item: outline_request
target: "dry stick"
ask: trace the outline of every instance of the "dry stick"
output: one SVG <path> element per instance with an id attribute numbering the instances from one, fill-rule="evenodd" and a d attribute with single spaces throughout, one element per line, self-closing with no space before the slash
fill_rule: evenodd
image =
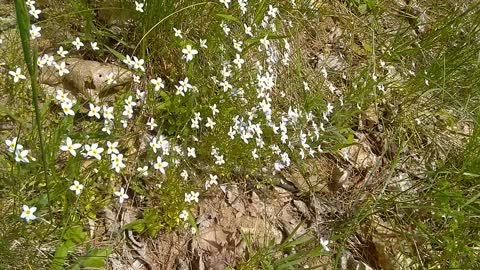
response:
<path id="1" fill-rule="evenodd" d="M 50 217 L 52 217 L 52 207 L 50 203 L 50 193 L 48 177 L 47 170 L 46 158 L 46 154 L 43 143 L 43 139 L 41 125 L 39 108 L 38 103 L 38 84 L 37 80 L 38 76 L 36 65 L 34 63 L 33 59 L 37 54 L 36 50 L 33 51 L 33 56 L 31 55 L 30 50 L 30 38 L 29 29 L 30 23 L 28 13 L 24 1 L 20 0 L 15 0 L 15 4 L 17 23 L 19 29 L 21 40 L 24 58 L 30 75 L 32 92 L 33 103 L 35 111 L 35 116 L 37 128 L 39 139 L 39 145 L 40 149 L 45 181 L 47 192 L 47 205 L 48 203 Z"/>

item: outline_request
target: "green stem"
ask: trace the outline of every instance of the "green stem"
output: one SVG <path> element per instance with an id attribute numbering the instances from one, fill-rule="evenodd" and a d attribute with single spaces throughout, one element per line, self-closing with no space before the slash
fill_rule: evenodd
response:
<path id="1" fill-rule="evenodd" d="M 25 4 L 23 0 L 15 0 L 15 4 L 17 23 L 19 29 L 21 40 L 24 57 L 30 75 L 33 103 L 35 112 L 35 116 L 39 140 L 39 144 L 44 175 L 47 192 L 47 201 L 49 208 L 50 216 L 52 216 L 52 211 L 50 203 L 50 193 L 47 169 L 46 154 L 44 147 L 43 140 L 39 107 L 38 104 L 38 72 L 36 64 L 36 60 L 37 53 L 35 49 L 33 52 L 33 56 L 30 50 L 30 31 L 29 33 L 30 25 L 29 16 Z"/>

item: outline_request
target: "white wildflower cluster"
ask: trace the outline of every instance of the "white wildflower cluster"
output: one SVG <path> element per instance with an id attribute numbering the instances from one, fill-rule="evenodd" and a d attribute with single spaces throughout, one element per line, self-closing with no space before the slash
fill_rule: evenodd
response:
<path id="1" fill-rule="evenodd" d="M 296 87 L 306 94 L 316 91 L 305 79 L 302 85 L 282 85 L 278 82 L 290 63 L 291 48 L 287 40 L 275 38 L 266 33 L 276 33 L 281 22 L 278 8 L 269 5 L 262 20 L 257 24 L 248 14 L 249 6 L 247 0 L 219 0 L 223 8 L 239 13 L 243 16 L 241 25 L 233 25 L 230 20 L 220 22 L 220 28 L 226 41 L 218 48 L 212 43 L 208 48 L 206 39 L 189 39 L 181 29 L 173 28 L 172 38 L 181 44 L 178 49 L 184 74 L 168 75 L 148 74 L 144 59 L 127 55 L 122 61 L 134 72 L 132 89 L 115 102 L 119 108 L 111 104 L 88 102 L 88 126 L 101 127 L 102 135 L 108 138 L 104 141 L 92 141 L 86 135 L 83 141 L 74 135 L 66 136 L 59 150 L 71 159 L 91 159 L 101 167 L 108 164 L 111 175 L 134 173 L 135 177 L 147 179 L 181 179 L 185 204 L 189 207 L 198 202 L 201 194 L 194 188 L 204 188 L 207 193 L 224 181 L 225 171 L 234 166 L 238 156 L 256 169 L 274 174 L 291 166 L 295 160 L 314 156 L 321 151 L 321 134 L 329 123 L 334 109 L 334 103 L 318 104 L 311 112 L 290 104 L 284 93 Z M 138 160 L 131 160 L 120 152 L 127 147 L 120 145 L 122 140 L 117 141 L 118 135 L 128 132 L 115 127 L 119 123 L 129 131 L 141 124 L 140 130 L 143 147 L 139 147 Z M 36 59 L 39 67 L 55 67 L 60 77 L 69 74 L 68 64 L 60 60 L 70 53 L 59 46 L 56 57 L 46 54 Z M 191 70 L 202 61 L 201 55 L 211 50 L 218 52 L 218 66 L 207 65 L 201 69 L 212 73 L 204 79 L 199 76 L 193 77 Z M 66 116 L 74 116 L 75 100 L 69 98 L 67 93 L 57 90 L 56 98 Z M 29 162 L 27 153 L 15 138 L 6 142 L 18 162 Z M 129 197 L 127 191 L 135 190 L 129 183 L 112 191 L 122 205 Z M 196 162 L 208 162 L 208 176 L 198 185 L 194 179 L 201 179 L 192 168 L 198 168 Z M 173 104 L 172 115 L 158 113 L 156 103 L 163 102 Z M 78 197 L 88 182 L 74 180 L 70 188 Z M 21 217 L 33 221 L 36 208 L 25 206 Z M 9 72 L 15 82 L 27 79 L 18 68 Z M 71 43 L 77 51 L 86 45 L 77 36 Z M 118 78 L 113 72 L 106 77 L 108 85 L 115 85 Z M 145 12 L 145 1 L 135 1 L 135 9 L 139 12 Z M 183 210 L 177 214 L 184 221 L 188 220 L 190 211 Z M 92 50 L 99 50 L 97 42 L 90 42 Z M 41 13 L 31 7 L 31 14 L 35 17 Z M 173 125 L 178 136 L 174 137 L 169 125 Z M 324 84 L 333 92 L 335 85 Z M 173 116 L 179 119 L 165 119 Z M 163 182 L 156 187 L 162 188 Z M 261 38 L 251 41 L 256 36 Z"/>
<path id="2" fill-rule="evenodd" d="M 18 138 L 16 137 L 15 137 L 11 139 L 7 139 L 5 142 L 7 146 L 10 153 L 13 153 L 15 161 L 21 163 L 28 163 L 31 161 L 28 159 L 30 150 L 24 149 L 23 145 L 17 143 Z"/>
<path id="3" fill-rule="evenodd" d="M 72 108 L 76 104 L 76 100 L 75 99 L 71 99 L 69 98 L 67 93 L 65 93 L 61 90 L 57 90 L 57 92 L 55 98 L 60 104 L 61 107 L 63 112 L 67 117 L 69 115 L 74 117 L 75 113 Z"/>

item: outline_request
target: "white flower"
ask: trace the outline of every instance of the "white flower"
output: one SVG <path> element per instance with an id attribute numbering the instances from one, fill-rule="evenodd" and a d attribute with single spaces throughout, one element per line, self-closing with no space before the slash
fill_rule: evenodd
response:
<path id="1" fill-rule="evenodd" d="M 73 184 L 69 189 L 75 192 L 77 196 L 80 195 L 80 194 L 84 187 L 84 185 L 80 184 L 76 179 Z"/>
<path id="2" fill-rule="evenodd" d="M 40 17 L 38 16 L 41 12 L 41 10 L 36 9 L 34 5 L 31 5 L 30 7 L 29 14 L 33 16 L 36 20 L 37 19 Z"/>
<path id="3" fill-rule="evenodd" d="M 218 185 L 218 180 L 217 182 L 218 177 L 219 176 L 215 175 L 210 174 L 209 177 L 211 178 L 207 181 L 206 181 L 205 185 L 205 189 L 207 190 L 213 185 Z"/>
<path id="4" fill-rule="evenodd" d="M 213 129 L 216 123 L 209 117 L 207 117 L 207 121 L 206 126 L 208 128 Z"/>
<path id="5" fill-rule="evenodd" d="M 57 52 L 57 54 L 61 57 L 66 57 L 66 56 L 68 53 L 68 51 L 65 51 L 62 46 L 60 46 Z"/>
<path id="6" fill-rule="evenodd" d="M 113 112 L 114 108 L 115 107 L 108 107 L 104 105 L 103 108 L 103 117 L 107 120 L 113 120 L 114 118 Z"/>
<path id="7" fill-rule="evenodd" d="M 21 70 L 22 69 L 18 68 L 14 71 L 9 71 L 9 75 L 11 75 L 12 76 L 15 83 L 19 81 L 20 80 L 25 80 L 26 78 L 25 76 L 21 74 Z"/>
<path id="8" fill-rule="evenodd" d="M 229 6 L 229 2 L 230 4 L 231 0 L 219 0 L 220 3 L 224 4 L 227 9 Z"/>
<path id="9" fill-rule="evenodd" d="M 68 100 L 66 101 L 61 103 L 61 106 L 63 111 L 65 115 L 69 115 L 74 116 L 75 113 L 74 112 L 72 109 L 73 104 L 72 101 Z"/>
<path id="10" fill-rule="evenodd" d="M 249 25 L 244 24 L 245 34 L 251 37 L 253 37 L 253 35 L 251 31 L 252 31 L 252 27 L 248 26 Z"/>
<path id="11" fill-rule="evenodd" d="M 237 41 L 234 39 L 233 38 L 234 47 L 238 52 L 242 52 L 242 48 L 243 42 L 241 41 Z"/>
<path id="12" fill-rule="evenodd" d="M 206 44 L 207 42 L 207 40 L 205 39 L 200 39 L 200 47 L 203 48 L 208 48 Z"/>
<path id="13" fill-rule="evenodd" d="M 196 150 L 194 147 L 190 148 L 191 147 L 187 147 L 187 156 L 190 157 L 196 158 L 196 154 L 195 150 Z"/>
<path id="14" fill-rule="evenodd" d="M 148 122 L 145 124 L 150 127 L 150 130 L 153 130 L 157 127 L 159 126 L 156 124 L 154 119 L 152 118 L 150 118 Z"/>
<path id="15" fill-rule="evenodd" d="M 118 142 L 114 142 L 112 143 L 109 141 L 107 141 L 107 154 L 119 154 L 119 152 L 117 148 L 118 146 Z"/>
<path id="16" fill-rule="evenodd" d="M 41 37 L 41 33 L 40 32 L 42 28 L 40 27 L 38 27 L 33 24 L 31 26 L 30 32 L 30 36 L 32 40 L 37 39 L 35 38 Z"/>
<path id="17" fill-rule="evenodd" d="M 92 145 L 85 145 L 85 149 L 87 152 L 87 156 L 95 157 L 96 159 L 101 160 L 101 155 L 100 155 L 104 150 L 104 149 L 100 147 L 99 148 L 97 143 L 93 143 Z"/>
<path id="18" fill-rule="evenodd" d="M 67 137 L 66 141 L 66 145 L 64 145 L 60 146 L 60 150 L 65 151 L 69 151 L 72 156 L 76 156 L 76 151 L 74 151 L 82 146 L 82 145 L 78 143 L 73 144 L 73 143 L 70 137 Z"/>
<path id="19" fill-rule="evenodd" d="M 124 63 L 128 65 L 129 68 L 133 66 L 134 64 L 133 60 L 131 59 L 129 55 L 127 55 L 123 61 Z"/>
<path id="20" fill-rule="evenodd" d="M 126 105 L 125 107 L 124 105 L 124 110 L 122 114 L 124 116 L 128 117 L 128 119 L 131 119 L 133 116 L 133 108 L 130 106 Z"/>
<path id="21" fill-rule="evenodd" d="M 323 246 L 324 250 L 328 252 L 329 251 L 331 250 L 328 248 L 328 244 L 331 242 L 328 240 L 324 240 L 322 237 L 320 240 L 321 245 Z"/>
<path id="22" fill-rule="evenodd" d="M 130 96 L 128 98 L 124 100 L 125 104 L 125 106 L 133 107 L 137 105 L 137 104 L 134 100 L 133 102 L 133 98 L 134 97 Z"/>
<path id="23" fill-rule="evenodd" d="M 91 103 L 89 104 L 90 110 L 88 114 L 89 117 L 97 117 L 95 118 L 100 119 L 100 112 L 101 108 L 102 107 L 98 106 L 95 105 Z"/>
<path id="24" fill-rule="evenodd" d="M 134 75 L 133 76 L 133 81 L 136 83 L 140 83 L 140 76 Z"/>
<path id="25" fill-rule="evenodd" d="M 173 29 L 175 33 L 174 35 L 176 36 L 174 37 L 178 37 L 182 39 L 183 38 L 182 33 L 182 31 L 178 29 L 174 28 Z"/>
<path id="26" fill-rule="evenodd" d="M 24 218 L 27 222 L 31 220 L 35 220 L 36 218 L 36 217 L 33 213 L 38 209 L 35 207 L 28 207 L 27 205 L 23 205 L 23 212 L 21 214 L 21 218 Z"/>
<path id="27" fill-rule="evenodd" d="M 265 49 L 268 49 L 268 47 L 270 43 L 268 39 L 268 35 L 265 36 L 265 37 L 260 40 L 260 42 L 263 46 L 264 44 Z"/>
<path id="28" fill-rule="evenodd" d="M 124 201 L 124 200 L 129 198 L 129 197 L 126 193 L 123 187 L 118 191 L 114 192 L 115 195 L 119 197 L 119 201 L 121 205 Z"/>
<path id="29" fill-rule="evenodd" d="M 76 48 L 78 50 L 85 45 L 81 42 L 81 41 L 79 37 L 76 37 L 76 38 L 72 43 Z"/>
<path id="30" fill-rule="evenodd" d="M 154 165 L 154 167 L 157 171 L 158 170 L 163 174 L 165 174 L 165 169 L 168 165 L 168 163 L 164 161 L 161 160 L 163 159 L 159 156 L 157 157 L 157 161 Z"/>
<path id="31" fill-rule="evenodd" d="M 185 181 L 188 180 L 188 172 L 185 170 L 183 170 L 180 175 Z"/>
<path id="32" fill-rule="evenodd" d="M 148 176 L 148 166 L 143 166 L 145 167 L 138 167 L 137 170 L 142 176 Z"/>
<path id="33" fill-rule="evenodd" d="M 115 74 L 113 73 L 109 73 L 107 76 L 107 82 L 105 82 L 109 85 L 111 85 L 117 83 L 115 79 Z"/>
<path id="34" fill-rule="evenodd" d="M 189 216 L 188 212 L 186 210 L 182 210 L 182 211 L 179 216 L 179 218 L 183 220 L 185 223 L 188 219 L 188 215 Z"/>
<path id="35" fill-rule="evenodd" d="M 213 116 L 215 116 L 216 113 L 219 113 L 219 109 L 218 111 L 217 106 L 215 103 L 214 105 L 208 106 L 211 108 Z"/>
<path id="36" fill-rule="evenodd" d="M 30 0 L 26 0 L 25 4 L 29 7 L 34 6 L 34 5 L 36 1 Z"/>
<path id="37" fill-rule="evenodd" d="M 23 147 L 22 145 L 17 143 L 17 137 L 15 137 L 11 139 L 13 140 L 6 139 L 5 142 L 6 143 L 8 147 L 8 151 L 13 153 L 15 150 L 19 150 L 23 149 Z"/>
<path id="38" fill-rule="evenodd" d="M 118 174 L 119 173 L 121 169 L 126 167 L 126 166 L 123 162 L 123 154 L 111 154 L 111 159 L 112 163 L 111 168 L 115 170 Z"/>
<path id="39" fill-rule="evenodd" d="M 245 63 L 244 58 L 243 60 L 239 54 L 236 54 L 236 58 L 233 61 L 233 63 L 237 65 L 238 69 L 241 69 L 242 65 Z"/>
<path id="40" fill-rule="evenodd" d="M 24 150 L 16 148 L 18 149 L 15 152 L 15 161 L 18 162 L 29 163 L 29 161 L 27 157 L 29 152 L 29 150 Z"/>
<path id="41" fill-rule="evenodd" d="M 153 79 L 152 78 L 151 83 L 154 84 L 155 88 L 155 91 L 159 91 L 159 90 L 164 88 L 164 84 L 163 80 L 159 77 L 155 79 Z"/>
<path id="42" fill-rule="evenodd" d="M 192 45 L 187 45 L 186 48 L 182 49 L 182 53 L 185 55 L 187 63 L 193 59 L 194 55 L 198 54 L 198 51 L 190 46 Z"/>
<path id="43" fill-rule="evenodd" d="M 143 66 L 144 62 L 145 63 L 144 59 L 138 59 L 135 55 L 133 58 L 133 68 L 135 69 L 139 69 L 144 72 L 145 72 L 145 68 Z"/>
<path id="44" fill-rule="evenodd" d="M 139 2 L 135 1 L 136 11 L 144 13 L 143 12 L 145 11 L 143 10 L 145 3 L 143 2 Z"/>
<path id="45" fill-rule="evenodd" d="M 91 42 L 91 44 L 92 50 L 97 51 L 95 50 L 99 50 L 99 48 L 97 44 L 97 42 Z"/>
<path id="46" fill-rule="evenodd" d="M 68 74 L 70 73 L 68 69 L 67 70 L 65 62 L 63 62 L 59 65 L 60 64 L 55 64 L 55 68 L 58 70 L 60 76 L 63 76 L 64 74 Z"/>
<path id="47" fill-rule="evenodd" d="M 276 16 L 278 12 L 278 8 L 276 8 L 271 5 L 269 5 L 269 9 L 267 14 L 271 17 L 276 18 Z"/>

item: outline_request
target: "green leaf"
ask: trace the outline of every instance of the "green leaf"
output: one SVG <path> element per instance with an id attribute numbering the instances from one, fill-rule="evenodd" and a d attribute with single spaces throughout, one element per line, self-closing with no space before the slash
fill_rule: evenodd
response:
<path id="1" fill-rule="evenodd" d="M 112 249 L 111 248 L 107 248 L 105 249 L 93 249 L 88 252 L 86 256 L 81 259 L 80 265 L 83 267 L 101 268 L 105 267 L 105 261 L 106 257 L 112 253 Z"/>
<path id="2" fill-rule="evenodd" d="M 68 255 L 68 253 L 74 251 L 75 247 L 75 243 L 72 241 L 68 240 L 64 242 L 63 242 L 57 249 L 54 255 L 51 265 L 49 269 L 52 270 L 59 270 L 63 269 L 63 266 Z"/>
<path id="3" fill-rule="evenodd" d="M 235 17 L 231 15 L 225 14 L 215 14 L 219 17 L 226 19 L 226 20 L 235 22 L 241 25 L 242 25 L 242 22 L 238 19 Z"/>
<path id="4" fill-rule="evenodd" d="M 125 56 L 121 53 L 114 49 L 106 45 L 105 46 L 107 49 L 108 50 L 116 57 L 120 60 L 123 61 L 125 58 Z"/>
<path id="5" fill-rule="evenodd" d="M 263 16 L 265 12 L 267 7 L 266 2 L 266 0 L 262 0 L 257 7 L 255 13 L 254 20 L 254 24 L 258 24 L 263 18 Z"/>
<path id="6" fill-rule="evenodd" d="M 81 227 L 79 226 L 68 229 L 67 231 L 66 231 L 63 237 L 66 240 L 70 240 L 77 244 L 82 243 L 87 240 L 87 233 L 83 231 Z"/>

